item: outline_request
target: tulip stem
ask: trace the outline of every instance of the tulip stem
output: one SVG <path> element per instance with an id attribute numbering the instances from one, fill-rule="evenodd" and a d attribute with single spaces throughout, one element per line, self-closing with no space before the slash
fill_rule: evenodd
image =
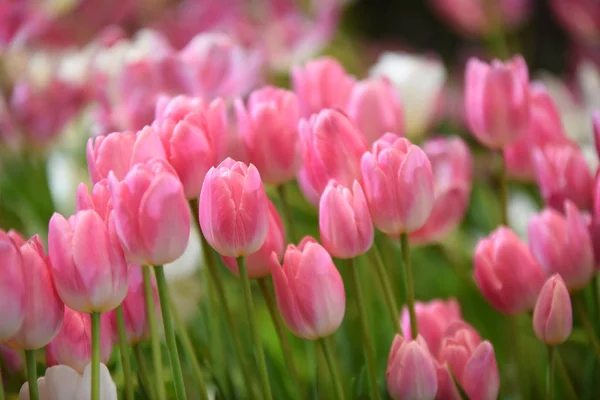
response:
<path id="1" fill-rule="evenodd" d="M 91 378 L 91 400 L 100 400 L 100 326 L 101 324 L 99 312 L 91 312 L 92 336 L 92 345 Z"/>
<path id="2" fill-rule="evenodd" d="M 554 400 L 554 375 L 556 354 L 556 350 L 554 346 L 549 345 L 547 346 L 548 356 L 547 381 L 546 394 L 547 400 Z"/>
<path id="3" fill-rule="evenodd" d="M 575 310 L 580 318 L 589 340 L 592 346 L 597 358 L 600 359 L 600 344 L 597 338 L 593 327 L 586 312 L 581 293 L 573 294 L 573 305 Z"/>
<path id="4" fill-rule="evenodd" d="M 164 385 L 163 372 L 160 337 L 159 336 L 156 315 L 156 309 L 152 284 L 151 277 L 151 266 L 142 266 L 144 295 L 146 312 L 146 316 L 150 332 L 151 346 L 154 373 L 156 382 L 158 400 L 166 400 L 166 393 Z"/>
<path id="5" fill-rule="evenodd" d="M 186 399 L 185 385 L 177 347 L 175 333 L 171 318 L 169 306 L 169 297 L 167 283 L 163 266 L 154 266 L 155 273 L 164 328 L 169 355 L 170 362 L 173 375 L 176 397 L 179 400 Z"/>
<path id="6" fill-rule="evenodd" d="M 355 295 L 357 307 L 359 312 L 359 317 L 363 339 L 364 346 L 366 355 L 367 367 L 369 375 L 371 399 L 376 400 L 380 398 L 378 389 L 376 363 L 375 358 L 375 353 L 373 345 L 373 341 L 369 331 L 367 315 L 362 292 L 360 287 L 356 261 L 355 259 L 350 259 L 349 277 L 351 285 Z"/>
<path id="7" fill-rule="evenodd" d="M 283 325 L 274 300 L 269 290 L 267 283 L 266 278 L 261 278 L 257 280 L 275 328 L 282 350 L 284 359 L 292 379 L 294 386 L 295 386 L 294 393 L 302 393 L 301 387 L 301 383 L 299 379 L 297 370 L 293 359 L 292 350 L 284 329 L 283 330 Z M 296 397 L 303 397 L 301 394 Z"/>
<path id="8" fill-rule="evenodd" d="M 4 400 L 5 398 L 4 386 L 2 374 L 2 369 L 0 366 L 0 400 Z"/>
<path id="9" fill-rule="evenodd" d="M 248 273 L 245 262 L 244 257 L 238 257 L 237 260 L 239 268 L 239 273 L 241 280 L 247 315 L 250 328 L 250 333 L 252 337 L 253 344 L 256 361 L 258 365 L 260 377 L 262 382 L 264 400 L 271 400 L 272 397 L 265 357 L 256 323 L 256 320 Z"/>
<path id="10" fill-rule="evenodd" d="M 338 400 L 344 400 L 345 397 L 343 387 L 340 378 L 339 372 L 337 368 L 333 354 L 328 341 L 326 337 L 318 339 L 318 342 L 326 359 L 330 372 L 335 389 Z"/>
<path id="11" fill-rule="evenodd" d="M 506 167 L 504 160 L 503 152 L 500 152 L 499 155 L 500 164 L 499 171 L 499 198 L 500 204 L 501 224 L 504 226 L 509 227 L 508 208 L 508 179 Z"/>
<path id="12" fill-rule="evenodd" d="M 383 290 L 384 297 L 391 322 L 395 332 L 401 333 L 399 321 L 399 315 L 392 287 L 381 257 L 379 250 L 375 244 L 374 244 L 372 248 L 368 253 L 372 263 L 375 265 L 375 270 Z"/>
<path id="13" fill-rule="evenodd" d="M 133 345 L 133 350 L 135 355 L 138 368 L 138 375 L 140 386 L 146 397 L 151 400 L 155 400 L 156 396 L 149 376 L 149 373 L 141 346 L 138 344 Z"/>
<path id="14" fill-rule="evenodd" d="M 410 248 L 407 234 L 403 233 L 400 238 L 401 244 L 402 255 L 404 263 L 404 273 L 407 298 L 407 305 L 410 317 L 411 338 L 416 339 L 418 335 L 418 329 L 415 308 L 415 300 L 413 276 L 410 258 Z"/>
<path id="15" fill-rule="evenodd" d="M 30 400 L 39 400 L 39 392 L 37 382 L 37 371 L 36 350 L 25 350 L 27 368 L 27 372 L 29 384 L 29 392 Z"/>
<path id="16" fill-rule="evenodd" d="M 291 208 L 287 200 L 286 191 L 284 184 L 277 185 L 277 191 L 282 207 L 287 227 L 288 237 L 292 243 L 296 243 L 297 238 L 296 237 L 296 232 L 294 220 Z"/>
<path id="17" fill-rule="evenodd" d="M 131 372 L 130 357 L 129 353 L 125 323 L 122 305 L 119 305 L 116 309 L 117 326 L 118 332 L 119 344 L 125 384 L 125 396 L 126 400 L 134 400 L 133 380 Z"/>
<path id="18" fill-rule="evenodd" d="M 568 372 L 563 362 L 558 349 L 555 349 L 555 356 L 556 364 L 559 373 L 562 377 L 563 382 L 566 393 L 566 397 L 571 400 L 579 400 L 577 393 L 568 375 Z"/>

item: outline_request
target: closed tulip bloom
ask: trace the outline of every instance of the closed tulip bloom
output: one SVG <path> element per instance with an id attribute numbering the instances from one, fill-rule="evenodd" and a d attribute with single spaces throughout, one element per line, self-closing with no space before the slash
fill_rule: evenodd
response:
<path id="1" fill-rule="evenodd" d="M 411 233 L 422 227 L 429 216 L 434 202 L 434 180 L 431 164 L 424 151 L 406 139 L 388 133 L 374 143 L 371 152 L 366 152 L 362 157 L 361 165 L 362 169 L 363 186 L 375 227 L 385 233 L 395 235 L 403 233 Z"/>
<path id="2" fill-rule="evenodd" d="M 301 160 L 300 153 L 300 145 L 298 133 L 298 124 L 300 117 L 299 101 L 296 95 L 292 92 L 274 87 L 265 87 L 251 93 L 245 106 L 242 101 L 238 99 L 235 104 L 238 126 L 240 134 L 247 149 L 249 161 L 257 167 L 264 182 L 268 184 L 281 184 L 293 179 L 300 167 Z"/>
<path id="3" fill-rule="evenodd" d="M 272 254 L 270 264 L 278 307 L 287 326 L 296 336 L 306 339 L 313 340 L 330 335 L 338 329 L 344 317 L 346 300 L 343 281 L 328 252 L 311 237 L 305 237 L 297 246 L 289 244 L 284 255 L 283 266 L 279 265 L 276 255 Z"/>
<path id="4" fill-rule="evenodd" d="M 299 99 L 302 115 L 307 117 L 324 109 L 338 107 L 342 108 L 346 105 L 349 96 L 354 84 L 354 80 L 351 76 L 347 74 L 342 65 L 335 59 L 328 57 L 323 57 L 309 61 L 302 67 L 294 67 L 291 72 L 292 86 Z"/>
<path id="5" fill-rule="evenodd" d="M 566 200 L 570 200 L 579 208 L 583 210 L 591 210 L 593 201 L 592 193 L 590 189 L 593 185 L 594 180 L 588 165 L 580 148 L 571 144 L 553 144 L 534 150 L 533 159 L 536 172 L 536 180 L 543 198 L 546 204 L 562 212 Z"/>
<path id="6" fill-rule="evenodd" d="M 90 314 L 78 312 L 67 307 L 65 308 L 63 323 L 59 332 L 55 338 L 50 342 L 46 348 L 46 354 L 48 365 L 54 365 L 59 364 L 66 365 L 74 369 L 81 374 L 83 374 L 86 366 L 91 362 L 92 344 L 92 337 L 91 318 Z M 110 360 L 113 345 L 111 328 L 109 322 L 106 317 L 102 319 L 100 334 L 100 348 L 101 362 L 105 364 Z"/>
<path id="7" fill-rule="evenodd" d="M 114 174 L 110 174 L 108 180 L 113 206 L 113 216 L 116 230 L 128 261 L 142 265 L 161 265 L 172 262 L 179 258 L 186 249 L 190 233 L 190 216 L 189 209 L 182 186 L 174 171 L 164 160 L 154 159 L 145 164 L 137 164 L 128 172 L 123 181 L 119 182 Z"/>
<path id="8" fill-rule="evenodd" d="M 221 255 L 232 257 L 246 256 L 258 251 L 265 242 L 269 229 L 269 214 L 267 198 L 260 175 L 256 167 L 252 164 L 248 165 L 228 158 L 216 167 L 211 168 L 205 178 L 199 200 L 199 220 L 202 232 L 209 244 Z"/>
<path id="9" fill-rule="evenodd" d="M 0 321 L 0 342 L 7 340 L 20 329 L 24 318 L 24 312 L 28 295 L 25 291 L 26 286 L 24 274 L 24 267 L 21 254 L 18 245 L 4 231 L 0 230 Z"/>
<path id="10" fill-rule="evenodd" d="M 573 325 L 572 314 L 572 306 L 569 292 L 565 283 L 559 274 L 555 274 L 547 280 L 542 289 L 536 303 L 533 315 L 533 328 L 537 338 L 541 341 L 549 345 L 558 345 L 566 341 L 571 334 Z"/>
<path id="11" fill-rule="evenodd" d="M 299 173 L 303 178 L 302 188 L 307 199 L 317 205 L 321 194 L 331 179 L 337 180 L 340 184 L 350 187 L 355 179 L 360 180 L 360 158 L 367 149 L 366 141 L 354 124 L 344 113 L 335 109 L 326 109 L 306 120 L 300 122 L 299 129 L 302 145 L 302 168 Z"/>
<path id="12" fill-rule="evenodd" d="M 547 209 L 531 218 L 528 225 L 528 235 L 530 251 L 540 264 L 548 276 L 559 273 L 569 289 L 580 289 L 587 285 L 594 273 L 594 257 L 590 234 L 585 220 L 572 202 L 567 201 L 565 206 L 566 212 L 566 217 L 552 209 Z"/>
<path id="13" fill-rule="evenodd" d="M 353 258 L 364 253 L 372 246 L 374 238 L 374 229 L 364 193 L 358 181 L 353 181 L 352 190 L 333 180 L 329 182 L 320 200 L 319 211 L 319 221 L 320 235 L 323 245 L 332 256 L 339 258 Z"/>
<path id="14" fill-rule="evenodd" d="M 497 400 L 500 384 L 498 368 L 493 347 L 490 342 L 482 340 L 474 329 L 463 321 L 456 321 L 447 330 L 440 350 L 439 361 L 448 365 L 453 375 L 468 397 L 473 400 Z"/>
<path id="15" fill-rule="evenodd" d="M 153 158 L 166 158 L 165 151 L 158 135 L 151 127 L 147 126 L 137 133 L 129 132 L 115 132 L 105 136 L 100 136 L 88 139 L 86 151 L 88 167 L 93 184 L 108 177 L 110 170 L 118 180 L 122 180 L 134 164 L 146 162 Z"/>
<path id="16" fill-rule="evenodd" d="M 20 251 L 22 256 L 26 298 L 23 314 L 23 322 L 18 332 L 12 337 L 11 342 L 21 349 L 34 350 L 46 346 L 57 334 L 63 321 L 64 305 L 55 288 L 52 278 L 50 261 L 46 255 L 40 239 L 37 234 L 20 247 Z"/>
<path id="17" fill-rule="evenodd" d="M 49 249 L 49 256 L 52 263 L 52 274 L 56 288 L 62 300 L 68 307 L 81 312 L 105 312 L 114 309 L 122 302 L 127 290 L 127 265 L 121 248 L 116 237 L 116 232 L 110 228 L 96 211 L 90 209 L 77 212 L 67 220 L 62 215 L 55 213 L 50 220 L 48 237 Z"/>
<path id="18" fill-rule="evenodd" d="M 489 236 L 480 240 L 476 247 L 474 254 L 474 277 L 477 285 L 486 299 L 493 307 L 506 314 L 518 314 L 532 309 L 545 279 L 543 270 L 531 254 L 526 244 L 522 242 L 514 232 L 505 227 L 500 227 Z"/>
<path id="19" fill-rule="evenodd" d="M 94 184 L 90 193 L 86 184 L 82 183 L 78 186 L 76 193 L 76 207 L 77 211 L 88 210 L 88 209 L 93 210 L 108 224 L 110 220 L 109 216 L 112 211 L 112 203 L 110 191 L 107 180 L 104 179 Z"/>
<path id="20" fill-rule="evenodd" d="M 416 302 L 415 307 L 415 311 L 417 319 L 417 324 L 419 328 L 419 333 L 425 341 L 431 353 L 435 357 L 438 355 L 439 349 L 446 330 L 453 322 L 462 318 L 459 304 L 454 298 L 446 301 L 442 300 L 433 300 L 429 302 Z M 401 314 L 400 322 L 403 334 L 407 340 L 411 340 L 410 320 L 408 308 L 404 307 Z"/>
<path id="21" fill-rule="evenodd" d="M 434 181 L 434 203 L 431 213 L 423 226 L 409 236 L 412 242 L 425 243 L 436 242 L 444 237 L 462 221 L 468 207 L 471 193 L 473 161 L 471 153 L 465 142 L 458 136 L 446 137 L 441 137 L 428 140 L 423 145 L 423 150 L 431 163 Z"/>
<path id="22" fill-rule="evenodd" d="M 492 149 L 501 149 L 514 142 L 526 133 L 529 127 L 530 119 L 530 107 L 529 82 L 527 66 L 522 57 L 518 56 L 505 63 L 495 60 L 490 65 L 474 58 L 469 61 L 466 68 L 465 87 L 465 110 L 468 126 L 475 137 L 484 145 Z"/>
<path id="23" fill-rule="evenodd" d="M 395 400 L 433 400 L 436 395 L 438 385 L 434 360 L 429 351 L 427 345 L 422 337 L 418 336 L 416 340 L 407 340 L 400 335 L 396 335 L 391 348 L 386 373 L 388 392 L 391 398 Z"/>
<path id="24" fill-rule="evenodd" d="M 364 135 L 368 143 L 371 144 L 378 139 L 385 133 L 389 132 L 394 133 L 400 136 L 404 136 L 404 118 L 402 106 L 397 92 L 390 82 L 387 78 L 382 77 L 364 80 L 356 84 L 353 88 L 344 111 L 353 119 L 360 132 Z"/>

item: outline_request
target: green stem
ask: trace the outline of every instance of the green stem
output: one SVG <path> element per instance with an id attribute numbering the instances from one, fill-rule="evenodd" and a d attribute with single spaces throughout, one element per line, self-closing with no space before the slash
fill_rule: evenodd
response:
<path id="1" fill-rule="evenodd" d="M 343 387 L 340 378 L 339 372 L 336 365 L 334 357 L 327 338 L 319 338 L 318 342 L 326 359 L 335 389 L 337 398 L 339 400 L 343 400 L 345 399 Z"/>
<path id="2" fill-rule="evenodd" d="M 500 204 L 501 224 L 507 227 L 509 226 L 508 207 L 508 199 L 509 195 L 508 190 L 508 179 L 506 167 L 504 160 L 504 157 L 502 151 L 499 154 L 500 163 L 499 174 L 499 196 Z"/>
<path id="3" fill-rule="evenodd" d="M 252 338 L 255 356 L 258 366 L 265 400 L 271 400 L 272 396 L 267 369 L 265 357 L 256 323 L 256 320 L 247 269 L 245 263 L 244 257 L 238 257 L 237 261 L 242 285 L 242 289 L 245 302 L 246 310 L 250 328 L 250 333 Z"/>
<path id="4" fill-rule="evenodd" d="M 198 387 L 200 394 L 201 400 L 209 400 L 209 399 L 203 374 L 195 353 L 193 344 L 190 339 L 185 325 L 180 317 L 178 312 L 171 299 L 169 296 L 170 311 L 176 326 L 177 326 L 177 332 L 182 346 L 191 365 Z"/>
<path id="5" fill-rule="evenodd" d="M 376 400 L 380 398 L 378 389 L 375 353 L 373 346 L 373 341 L 369 331 L 366 309 L 364 303 L 363 294 L 360 287 L 356 261 L 355 259 L 350 259 L 350 271 L 349 275 L 351 285 L 355 295 L 358 311 L 366 357 L 368 373 L 369 373 L 371 399 Z"/>
<path id="6" fill-rule="evenodd" d="M 169 357 L 174 380 L 176 396 L 177 400 L 182 400 L 187 398 L 185 390 L 185 386 L 177 347 L 174 329 L 172 323 L 169 306 L 169 297 L 167 284 L 163 266 L 154 266 L 155 273 L 159 295 L 159 299 L 167 345 L 169 353 Z"/>
<path id="7" fill-rule="evenodd" d="M 295 364 L 293 359 L 292 350 L 285 331 L 273 297 L 272 297 L 267 284 L 266 278 L 258 278 L 258 283 L 274 325 L 276 333 L 280 342 L 284 359 L 295 388 L 294 393 L 297 393 L 299 398 L 303 397 L 299 394 L 302 393 L 301 384 Z"/>
<path id="8" fill-rule="evenodd" d="M 595 274 L 591 282 L 592 296 L 595 310 L 596 324 L 596 330 L 597 332 L 599 328 L 598 324 L 600 320 L 600 299 L 598 293 L 598 284 L 600 280 L 599 274 Z"/>
<path id="9" fill-rule="evenodd" d="M 284 184 L 282 184 L 277 186 L 277 192 L 281 203 L 286 224 L 287 228 L 288 236 L 292 243 L 296 243 L 297 238 L 296 235 L 296 230 L 292 211 L 289 204 L 287 200 L 286 192 Z"/>
<path id="10" fill-rule="evenodd" d="M 579 400 L 576 390 L 573 385 L 569 377 L 568 372 L 565 365 L 559 352 L 557 348 L 555 352 L 555 357 L 556 365 L 558 368 L 558 372 L 561 376 L 563 381 L 567 397 L 570 400 Z"/>
<path id="11" fill-rule="evenodd" d="M 156 308 L 151 278 L 151 266 L 142 266 L 144 294 L 145 300 L 146 316 L 150 332 L 151 348 L 152 354 L 155 383 L 157 391 L 158 400 L 166 400 L 166 391 L 164 385 L 161 346 L 156 315 Z"/>
<path id="12" fill-rule="evenodd" d="M 387 307 L 389 317 L 395 332 L 401 333 L 399 318 L 399 313 L 397 307 L 393 290 L 391 286 L 390 281 L 384 266 L 377 246 L 374 244 L 372 248 L 368 253 L 372 263 L 375 265 L 375 270 L 379 280 Z"/>
<path id="13" fill-rule="evenodd" d="M 92 336 L 92 342 L 91 375 L 91 400 L 100 400 L 100 326 L 101 324 L 99 312 L 91 312 Z"/>
<path id="14" fill-rule="evenodd" d="M 521 364 L 522 358 L 521 345 L 519 327 L 517 316 L 507 316 L 508 320 L 507 326 L 508 330 L 507 334 L 509 346 L 511 350 L 511 362 L 514 363 L 516 369 L 512 377 L 515 392 L 518 394 L 522 394 L 526 393 L 526 389 L 524 389 L 524 385 L 523 378 L 526 376 L 524 370 L 525 370 Z"/>
<path id="15" fill-rule="evenodd" d="M 554 374 L 555 366 L 556 350 L 554 346 L 548 345 L 547 347 L 548 355 L 547 378 L 546 396 L 547 400 L 554 400 Z"/>
<path id="16" fill-rule="evenodd" d="M 585 310 L 584 302 L 582 296 L 581 298 L 582 293 L 577 293 L 573 295 L 573 304 L 576 311 L 582 323 L 597 358 L 600 359 L 600 345 L 594 331 L 593 327 Z"/>
<path id="17" fill-rule="evenodd" d="M 153 387 L 148 369 L 142 349 L 140 345 L 136 343 L 133 348 L 138 368 L 138 372 L 139 380 L 142 391 L 144 391 L 150 400 L 156 400 L 156 395 Z"/>
<path id="18" fill-rule="evenodd" d="M 122 305 L 119 305 L 116 310 L 117 325 L 119 341 L 119 346 L 124 375 L 125 387 L 125 396 L 126 400 L 134 400 L 134 396 L 133 381 L 131 371 L 130 359 L 125 324 Z"/>
<path id="19" fill-rule="evenodd" d="M 39 392 L 37 382 L 37 369 L 36 354 L 36 350 L 25 350 L 27 368 L 27 372 L 29 384 L 29 392 L 30 400 L 39 400 Z"/>
<path id="20" fill-rule="evenodd" d="M 402 255 L 404 263 L 404 269 L 407 300 L 407 305 L 410 317 L 411 336 L 414 340 L 418 335 L 418 329 L 415 308 L 415 300 L 413 276 L 410 258 L 410 249 L 407 233 L 402 233 L 400 239 L 401 243 Z"/>
<path id="21" fill-rule="evenodd" d="M 2 368 L 0 368 L 0 400 L 4 400 L 5 398 L 4 386 L 3 381 L 2 372 Z"/>

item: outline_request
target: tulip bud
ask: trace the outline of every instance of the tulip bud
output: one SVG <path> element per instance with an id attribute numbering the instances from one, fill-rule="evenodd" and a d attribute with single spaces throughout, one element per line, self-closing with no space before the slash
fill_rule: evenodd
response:
<path id="1" fill-rule="evenodd" d="M 323 57 L 310 61 L 303 67 L 294 67 L 291 72 L 292 84 L 293 88 L 299 99 L 302 115 L 307 117 L 324 109 L 345 106 L 354 85 L 354 79 L 346 73 L 343 67 L 337 60 L 327 57 Z"/>
<path id="2" fill-rule="evenodd" d="M 476 331 L 464 321 L 456 321 L 448 327 L 440 349 L 439 359 L 440 363 L 446 363 L 459 384 L 470 399 L 479 400 L 493 400 L 497 399 L 500 385 L 498 369 L 493 346 L 487 341 L 482 341 Z"/>
<path id="3" fill-rule="evenodd" d="M 541 290 L 534 309 L 533 318 L 533 328 L 536 335 L 539 340 L 549 345 L 557 345 L 566 341 L 570 335 L 573 327 L 571 298 L 565 283 L 559 274 L 555 274 L 547 280 Z"/>
<path id="4" fill-rule="evenodd" d="M 364 193 L 358 181 L 354 182 L 351 190 L 333 180 L 331 180 L 326 188 L 321 198 L 319 208 L 319 222 L 321 241 L 329 253 L 335 257 L 342 258 L 353 258 L 366 252 L 372 246 L 374 238 L 373 226 Z"/>
<path id="5" fill-rule="evenodd" d="M 302 145 L 302 168 L 299 173 L 303 181 L 301 187 L 306 198 L 317 205 L 320 197 L 326 186 L 331 179 L 335 179 L 341 184 L 349 187 L 355 179 L 360 179 L 360 158 L 367 149 L 365 139 L 346 115 L 336 109 L 326 109 L 314 115 L 308 120 L 300 121 L 299 129 Z"/>
<path id="6" fill-rule="evenodd" d="M 64 311 L 64 304 L 56 291 L 51 275 L 51 268 L 50 261 L 46 255 L 40 239 L 37 234 L 20 247 L 20 251 L 22 256 L 26 298 L 22 325 L 18 332 L 10 340 L 20 348 L 27 350 L 34 350 L 46 346 L 57 334 L 62 324 Z"/>
<path id="7" fill-rule="evenodd" d="M 474 58 L 470 59 L 467 65 L 465 75 L 465 109 L 467 121 L 470 129 L 474 136 L 484 145 L 492 149 L 500 149 L 514 142 L 526 133 L 529 128 L 530 118 L 530 107 L 529 82 L 527 66 L 522 57 L 518 56 L 505 63 L 495 60 L 490 65 Z"/>
<path id="8" fill-rule="evenodd" d="M 26 303 L 26 298 L 28 295 L 25 291 L 26 286 L 24 274 L 24 267 L 21 254 L 18 246 L 10 236 L 0 229 L 0 232 L 0 323 L 0 342 L 7 340 L 19 330 L 23 322 Z"/>
<path id="9" fill-rule="evenodd" d="M 395 400 L 433 400 L 436 396 L 438 385 L 434 360 L 429 351 L 425 342 L 421 336 L 418 336 L 416 340 L 407 340 L 400 335 L 396 335 L 393 342 L 390 352 L 386 373 L 388 392 L 391 398 Z"/>
<path id="10" fill-rule="evenodd" d="M 259 250 L 245 257 L 245 262 L 248 273 L 248 277 L 252 279 L 266 277 L 270 272 L 270 257 L 274 252 L 278 261 L 282 259 L 285 248 L 285 232 L 282 220 L 277 210 L 272 202 L 267 198 L 269 217 L 268 233 L 264 243 Z M 238 266 L 236 257 L 230 257 L 222 256 L 225 266 L 236 275 L 238 275 Z"/>
<path id="11" fill-rule="evenodd" d="M 566 217 L 551 209 L 547 209 L 531 218 L 528 227 L 529 245 L 531 252 L 545 271 L 547 276 L 559 273 L 570 289 L 579 289 L 587 285 L 594 273 L 594 259 L 591 239 L 584 219 L 572 202 L 567 201 L 565 206 L 566 212 Z"/>
<path id="12" fill-rule="evenodd" d="M 111 173 L 108 179 L 113 206 L 112 216 L 118 236 L 124 249 L 127 259 L 131 262 L 143 265 L 161 265 L 172 262 L 180 257 L 186 249 L 190 233 L 190 214 L 181 183 L 173 170 L 164 160 L 154 159 L 145 164 L 137 164 L 128 172 L 123 181 L 119 182 L 115 175 Z"/>
<path id="13" fill-rule="evenodd" d="M 422 227 L 429 216 L 434 202 L 434 183 L 432 169 L 430 162 L 423 150 L 406 139 L 388 133 L 374 143 L 371 152 L 364 153 L 361 162 L 363 185 L 372 218 L 375 226 L 384 233 L 395 235 L 403 233 L 411 233 Z"/>
<path id="14" fill-rule="evenodd" d="M 351 91 L 348 103 L 345 108 L 346 112 L 352 118 L 360 132 L 364 135 L 368 143 L 371 144 L 382 136 L 386 132 L 394 133 L 400 136 L 404 136 L 404 119 L 402 107 L 395 89 L 387 78 L 375 78 L 358 82 Z"/>
<path id="15" fill-rule="evenodd" d="M 92 344 L 92 335 L 91 318 L 89 314 L 75 311 L 65 306 L 63 323 L 60 330 L 57 335 L 48 345 L 46 349 L 47 364 L 51 366 L 59 364 L 66 365 L 74 369 L 82 375 L 86 366 L 91 362 Z M 100 348 L 101 362 L 105 364 L 110 360 L 113 345 L 112 338 L 112 333 L 110 322 L 107 318 L 109 314 L 102 314 L 101 320 L 100 337 Z"/>
<path id="16" fill-rule="evenodd" d="M 306 339 L 313 340 L 330 335 L 337 330 L 343 319 L 345 312 L 345 294 L 343 281 L 328 252 L 311 237 L 306 237 L 297 245 L 288 245 L 281 267 L 275 254 L 271 255 L 270 264 L 278 307 L 287 326 L 297 336 Z"/>
<path id="17" fill-rule="evenodd" d="M 472 156 L 467 144 L 457 136 L 446 138 L 440 137 L 429 140 L 423 144 L 423 150 L 431 163 L 434 181 L 434 187 L 435 199 L 431 213 L 423 226 L 409 236 L 412 242 L 427 243 L 440 240 L 461 222 L 469 204 L 472 181 Z"/>
<path id="18" fill-rule="evenodd" d="M 521 241 L 514 232 L 505 227 L 500 227 L 489 236 L 480 240 L 476 247 L 474 254 L 474 277 L 477 285 L 486 299 L 493 307 L 506 314 L 518 314 L 532 309 L 544 281 L 544 272 L 529 251 L 526 244 Z"/>
<path id="19" fill-rule="evenodd" d="M 300 145 L 298 133 L 298 124 L 300 117 L 298 97 L 293 92 L 273 87 L 265 87 L 251 93 L 246 106 L 238 99 L 235 104 L 239 130 L 248 152 L 249 161 L 257 167 L 264 182 L 268 184 L 281 184 L 293 179 L 300 167 L 301 160 L 300 153 Z"/>
<path id="20" fill-rule="evenodd" d="M 205 178 L 199 200 L 199 220 L 202 232 L 209 244 L 221 255 L 232 257 L 246 256 L 258 251 L 265 242 L 269 229 L 269 218 L 267 198 L 264 190 L 259 172 L 253 164 L 247 165 L 228 158 L 216 167 L 211 168 Z"/>

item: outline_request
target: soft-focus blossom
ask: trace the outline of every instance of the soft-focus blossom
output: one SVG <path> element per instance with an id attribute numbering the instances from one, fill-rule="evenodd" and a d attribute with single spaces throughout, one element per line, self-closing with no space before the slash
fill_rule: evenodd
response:
<path id="1" fill-rule="evenodd" d="M 571 0 L 567 1 L 561 0 L 550 0 L 549 2 L 555 18 L 570 35 L 574 40 L 579 41 L 586 42 L 593 45 L 598 43 L 600 39 L 600 4 L 593 0 Z"/>
<path id="2" fill-rule="evenodd" d="M 423 144 L 423 150 L 429 159 L 433 170 L 435 200 L 431 213 L 423 226 L 409 236 L 412 242 L 433 242 L 441 239 L 460 223 L 465 214 L 468 207 L 471 193 L 473 162 L 471 153 L 465 142 L 458 136 L 442 137 L 430 139 Z"/>
<path id="3" fill-rule="evenodd" d="M 530 109 L 529 79 L 527 65 L 522 57 L 517 56 L 508 62 L 502 62 L 494 59 L 490 65 L 472 57 L 467 64 L 465 74 L 465 110 L 467 122 L 472 134 L 484 145 L 492 149 L 500 149 L 514 142 L 525 134 L 529 128 L 531 114 Z"/>
<path id="4" fill-rule="evenodd" d="M 434 118 L 446 79 L 447 73 L 441 61 L 426 57 L 403 52 L 397 53 L 386 52 L 382 55 L 370 72 L 371 76 L 386 76 L 396 88 L 404 111 L 405 127 L 405 132 L 408 137 L 416 139 L 423 136 L 432 123 Z"/>
<path id="5" fill-rule="evenodd" d="M 532 309 L 545 279 L 543 270 L 533 257 L 524 243 L 509 229 L 505 227 L 499 227 L 489 236 L 480 240 L 476 247 L 474 254 L 474 278 L 483 295 L 490 304 L 501 312 L 508 314 L 518 314 Z"/>
<path id="6" fill-rule="evenodd" d="M 202 232 L 209 244 L 221 255 L 232 257 L 247 256 L 259 250 L 264 243 L 269 231 L 269 213 L 266 193 L 262 185 L 261 176 L 254 165 L 247 165 L 228 158 L 216 167 L 211 168 L 205 178 L 199 200 L 199 220 Z"/>
<path id="7" fill-rule="evenodd" d="M 587 225 L 582 216 L 573 203 L 567 201 L 565 206 L 566 216 L 552 209 L 547 209 L 530 219 L 528 234 L 530 251 L 543 268 L 547 276 L 559 274 L 569 289 L 579 289 L 585 286 L 592 278 L 594 271 L 594 257 L 591 239 Z"/>
<path id="8" fill-rule="evenodd" d="M 299 129 L 302 146 L 302 167 L 299 173 L 300 186 L 306 198 L 316 205 L 323 191 L 330 180 L 334 179 L 343 185 L 349 187 L 355 179 L 361 179 L 360 163 L 361 157 L 367 150 L 367 145 L 365 139 L 350 119 L 343 113 L 335 109 L 326 109 L 300 122 Z"/>
<path id="9" fill-rule="evenodd" d="M 235 107 L 239 132 L 246 147 L 249 161 L 257 167 L 264 182 L 268 184 L 281 184 L 294 178 L 300 166 L 300 143 L 298 133 L 298 124 L 300 117 L 300 112 L 298 98 L 293 92 L 273 87 L 265 87 L 251 93 L 245 106 L 241 100 L 236 100 Z"/>
<path id="10" fill-rule="evenodd" d="M 113 216 L 116 230 L 128 260 L 139 265 L 161 265 L 172 262 L 181 256 L 186 249 L 190 233 L 190 212 L 181 183 L 172 168 L 162 159 L 154 159 L 144 164 L 136 164 L 127 174 L 120 183 L 114 173 L 110 173 L 108 179 L 113 207 Z"/>
<path id="11" fill-rule="evenodd" d="M 364 191 L 366 195 L 374 225 L 384 233 L 395 235 L 414 232 L 424 225 L 431 212 L 434 202 L 434 181 L 431 163 L 423 150 L 406 139 L 388 133 L 374 143 L 371 152 L 367 152 L 362 156 L 361 165 Z"/>
<path id="12" fill-rule="evenodd" d="M 434 359 L 429 351 L 425 340 L 419 335 L 416 340 L 407 340 L 400 335 L 396 335 L 390 351 L 386 373 L 387 385 L 389 395 L 395 400 L 434 400 L 438 388 L 437 381 L 436 370 L 434 364 Z"/>
<path id="13" fill-rule="evenodd" d="M 284 256 L 283 265 L 280 266 L 275 254 L 271 258 L 271 271 L 279 310 L 288 328 L 296 335 L 305 339 L 313 340 L 330 335 L 338 329 L 344 317 L 346 301 L 343 281 L 328 252 L 311 237 L 306 237 L 297 246 L 289 244 Z"/>
<path id="14" fill-rule="evenodd" d="M 269 222 L 268 233 L 264 242 L 259 250 L 245 257 L 245 263 L 249 278 L 261 278 L 270 274 L 270 257 L 274 252 L 279 262 L 283 256 L 285 248 L 285 231 L 283 223 L 276 208 L 272 202 L 267 198 L 269 218 Z M 222 258 L 227 268 L 237 275 L 239 273 L 237 261 L 235 257 L 229 257 L 223 256 Z"/>
<path id="15" fill-rule="evenodd" d="M 557 345 L 566 341 L 570 335 L 573 327 L 572 308 L 569 292 L 562 278 L 557 273 L 547 280 L 542 288 L 535 307 L 533 315 L 533 329 L 538 339 L 549 345 Z"/>
<path id="16" fill-rule="evenodd" d="M 26 285 L 24 273 L 24 267 L 19 245 L 7 234 L 4 231 L 0 230 L 0 322 L 0 342 L 7 340 L 20 329 L 24 318 L 24 312 L 28 295 L 25 291 Z"/>

